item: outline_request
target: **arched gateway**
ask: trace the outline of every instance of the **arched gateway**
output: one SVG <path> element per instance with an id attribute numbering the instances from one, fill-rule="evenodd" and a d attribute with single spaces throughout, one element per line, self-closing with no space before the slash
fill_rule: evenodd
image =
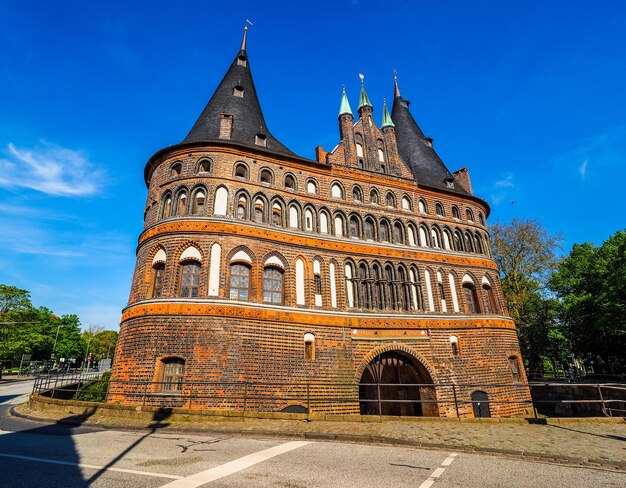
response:
<path id="1" fill-rule="evenodd" d="M 421 362 L 407 353 L 402 351 L 393 350 L 379 354 L 366 366 L 361 377 L 359 389 L 360 411 L 362 415 L 380 415 L 425 416 L 439 416 L 436 400 L 436 393 L 432 378 L 428 371 Z"/>

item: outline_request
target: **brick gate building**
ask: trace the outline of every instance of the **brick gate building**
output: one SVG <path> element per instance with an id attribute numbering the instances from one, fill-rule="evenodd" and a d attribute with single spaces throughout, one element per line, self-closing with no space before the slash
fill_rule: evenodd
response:
<path id="1" fill-rule="evenodd" d="M 528 401 L 515 327 L 505 308 L 496 265 L 491 256 L 486 220 L 490 207 L 473 193 L 467 169 L 450 173 L 414 120 L 395 80 L 392 112 L 383 104 L 380 127 L 374 120 L 372 104 L 362 84 L 356 115 L 343 91 L 339 114 L 339 143 L 331 152 L 317 147 L 315 161 L 294 154 L 271 134 L 263 116 L 252 78 L 244 33 L 241 48 L 198 120 L 182 142 L 156 152 L 144 167 L 148 194 L 129 303 L 124 311 L 112 375 L 119 381 L 109 399 L 129 403 L 156 399 L 195 408 L 243 408 L 242 385 L 246 390 L 248 408 L 278 411 L 301 411 L 306 408 L 303 385 L 307 383 L 311 409 L 320 412 L 446 416 L 456 415 L 454 401 L 480 400 L 483 404 L 459 403 L 459 415 L 520 415 L 526 410 L 522 405 L 500 401 Z"/>

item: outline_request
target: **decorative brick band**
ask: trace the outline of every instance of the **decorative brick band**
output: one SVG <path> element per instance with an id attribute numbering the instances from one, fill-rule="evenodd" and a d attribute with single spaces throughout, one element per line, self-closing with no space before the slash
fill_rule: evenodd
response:
<path id="1" fill-rule="evenodd" d="M 321 312 L 315 313 L 304 310 L 286 310 L 270 309 L 254 307 L 251 303 L 240 305 L 220 302 L 208 299 L 206 303 L 188 302 L 164 302 L 138 303 L 130 306 L 125 309 L 122 316 L 122 323 L 137 317 L 154 316 L 205 316 L 267 321 L 273 323 L 298 324 L 314 326 L 341 327 L 356 329 L 469 329 L 483 328 L 496 329 L 515 329 L 515 323 L 510 319 L 479 316 L 470 318 L 466 316 L 462 317 L 429 318 L 405 317 L 396 315 L 367 317 L 345 314 L 339 314 L 335 312 Z"/>

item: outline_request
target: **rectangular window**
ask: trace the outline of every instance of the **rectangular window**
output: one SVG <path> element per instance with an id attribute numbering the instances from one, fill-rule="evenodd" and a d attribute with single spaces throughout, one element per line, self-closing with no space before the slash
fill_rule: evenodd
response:
<path id="1" fill-rule="evenodd" d="M 178 392 L 182 390 L 182 382 L 184 366 L 184 361 L 181 359 L 177 359 L 171 360 L 171 359 L 164 362 L 162 384 L 161 390 L 167 392 Z"/>
<path id="2" fill-rule="evenodd" d="M 313 361 L 315 358 L 314 342 L 305 342 L 305 347 L 304 352 L 305 360 Z"/>
<path id="3" fill-rule="evenodd" d="M 231 267 L 230 292 L 230 299 L 237 300 L 248 300 L 249 294 L 249 273 L 250 271 L 248 267 L 242 264 L 233 264 Z"/>
<path id="4" fill-rule="evenodd" d="M 263 298 L 264 302 L 278 304 L 283 304 L 283 272 L 276 268 L 266 268 L 264 271 L 264 293 Z"/>
<path id="5" fill-rule="evenodd" d="M 229 114 L 221 114 L 220 119 L 220 126 L 219 139 L 231 139 L 232 130 L 233 122 L 233 116 Z"/>
<path id="6" fill-rule="evenodd" d="M 184 298 L 195 298 L 198 296 L 198 292 L 200 272 L 200 264 L 195 262 L 187 262 L 182 265 L 181 288 L 180 296 Z"/>

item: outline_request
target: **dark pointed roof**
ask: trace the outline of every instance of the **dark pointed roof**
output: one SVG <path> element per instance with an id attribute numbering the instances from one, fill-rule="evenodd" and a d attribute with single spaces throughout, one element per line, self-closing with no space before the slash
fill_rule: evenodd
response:
<path id="1" fill-rule="evenodd" d="M 257 95 L 246 50 L 246 31 L 244 36 L 241 47 L 230 67 L 203 111 L 189 133 L 180 144 L 206 142 L 233 143 L 272 153 L 299 157 L 276 139 L 267 128 Z M 229 114 L 233 116 L 233 127 L 230 139 L 220 139 L 219 135 L 221 114 Z M 266 147 L 255 144 L 255 138 L 256 134 L 263 134 L 266 138 Z M 234 94 L 235 86 L 243 90 L 243 98 Z"/>
<path id="2" fill-rule="evenodd" d="M 453 187 L 448 186 L 448 182 L 454 182 L 454 177 L 434 150 L 431 138 L 425 136 L 409 111 L 409 101 L 402 98 L 396 80 L 394 93 L 395 93 L 391 117 L 395 126 L 395 130 L 399 154 L 415 176 L 419 185 L 466 194 L 468 193 L 456 182 Z"/>

